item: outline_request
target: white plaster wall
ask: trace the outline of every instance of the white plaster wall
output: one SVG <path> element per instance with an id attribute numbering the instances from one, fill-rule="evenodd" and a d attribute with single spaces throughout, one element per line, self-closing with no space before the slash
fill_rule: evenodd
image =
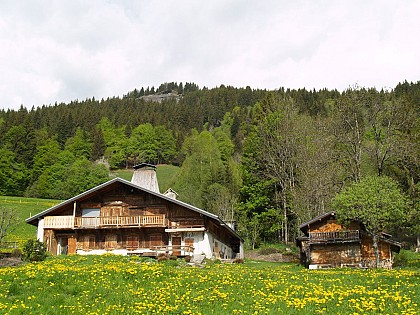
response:
<path id="1" fill-rule="evenodd" d="M 44 241 L 44 220 L 43 218 L 38 221 L 37 234 L 37 239 L 42 242 Z"/>
<path id="2" fill-rule="evenodd" d="M 228 259 L 235 258 L 236 255 L 231 248 L 227 245 L 223 243 L 212 235 L 212 234 L 206 231 L 202 240 L 197 241 L 197 248 L 195 248 L 194 253 L 195 254 L 200 254 L 204 253 L 206 256 L 206 258 L 215 258 L 213 254 L 214 250 L 214 246 L 215 242 L 218 242 L 218 248 L 220 253 L 222 253 L 220 257 L 222 259 Z"/>

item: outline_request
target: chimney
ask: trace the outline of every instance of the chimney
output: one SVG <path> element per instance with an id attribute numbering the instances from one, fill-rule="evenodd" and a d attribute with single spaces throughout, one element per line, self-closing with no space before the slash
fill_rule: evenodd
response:
<path id="1" fill-rule="evenodd" d="M 156 172 L 156 166 L 151 164 L 143 163 L 136 165 L 132 168 L 134 168 L 134 172 L 132 176 L 131 183 L 154 192 L 160 193 L 158 183 Z"/>

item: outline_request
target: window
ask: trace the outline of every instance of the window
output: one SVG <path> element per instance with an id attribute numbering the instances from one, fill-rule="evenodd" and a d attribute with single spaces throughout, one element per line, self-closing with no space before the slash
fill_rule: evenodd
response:
<path id="1" fill-rule="evenodd" d="M 107 234 L 105 237 L 105 248 L 108 249 L 113 249 L 117 247 L 117 235 L 115 234 Z"/>
<path id="2" fill-rule="evenodd" d="M 95 249 L 96 242 L 95 241 L 95 235 L 84 235 L 82 238 L 83 245 L 83 249 Z"/>
<path id="3" fill-rule="evenodd" d="M 139 237 L 136 235 L 131 235 L 127 236 L 126 248 L 129 249 L 135 249 L 139 248 Z"/>
<path id="4" fill-rule="evenodd" d="M 100 215 L 100 209 L 98 208 L 89 208 L 87 209 L 82 209 L 82 217 L 99 217 Z"/>
<path id="5" fill-rule="evenodd" d="M 87 209 L 82 209 L 82 226 L 87 226 L 85 227 L 92 226 L 97 226 L 99 225 L 100 209 L 98 208 L 91 208 Z"/>

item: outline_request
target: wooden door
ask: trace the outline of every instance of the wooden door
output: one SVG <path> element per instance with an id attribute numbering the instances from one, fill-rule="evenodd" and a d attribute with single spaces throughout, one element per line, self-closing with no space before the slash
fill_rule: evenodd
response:
<path id="1" fill-rule="evenodd" d="M 68 239 L 68 253 L 69 255 L 74 254 L 76 254 L 76 238 L 74 236 L 70 236 Z"/>
<path id="2" fill-rule="evenodd" d="M 172 255 L 175 256 L 181 256 L 181 237 L 172 237 Z"/>
<path id="3" fill-rule="evenodd" d="M 68 251 L 68 238 L 66 237 L 59 237 L 58 245 L 58 255 L 67 255 Z"/>
<path id="4" fill-rule="evenodd" d="M 194 251 L 194 238 L 185 238 L 185 250 L 186 254 L 188 253 L 192 254 Z"/>
<path id="5" fill-rule="evenodd" d="M 220 255 L 218 243 L 219 242 L 215 241 L 214 248 L 214 255 L 216 259 L 220 259 Z"/>

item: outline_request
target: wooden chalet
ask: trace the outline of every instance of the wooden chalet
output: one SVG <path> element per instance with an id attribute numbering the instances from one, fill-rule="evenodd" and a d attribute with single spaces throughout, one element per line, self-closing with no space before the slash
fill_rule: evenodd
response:
<path id="1" fill-rule="evenodd" d="M 373 245 L 372 236 L 366 232 L 363 224 L 356 220 L 352 221 L 348 227 L 344 226 L 337 221 L 334 212 L 328 212 L 298 226 L 305 236 L 298 237 L 296 241 L 300 251 L 301 263 L 311 269 L 325 268 L 330 267 L 375 267 L 375 255 Z M 393 256 L 394 252 L 399 252 L 401 245 L 391 239 L 391 235 L 382 232 L 378 245 L 380 256 L 380 267 L 388 268 L 392 268 Z"/>
<path id="2" fill-rule="evenodd" d="M 221 220 L 218 216 L 173 198 L 176 194 L 170 194 L 166 195 L 159 193 L 155 166 L 147 164 L 136 165 L 131 183 L 118 177 L 63 202 L 27 219 L 27 223 L 37 226 L 37 238 L 47 244 L 48 251 L 53 255 L 66 254 L 96 254 L 111 253 L 127 255 L 132 254 L 147 256 L 157 256 L 160 252 L 179 257 L 197 254 L 204 254 L 209 258 L 218 258 L 222 259 L 243 258 L 243 241 L 236 232 Z"/>

